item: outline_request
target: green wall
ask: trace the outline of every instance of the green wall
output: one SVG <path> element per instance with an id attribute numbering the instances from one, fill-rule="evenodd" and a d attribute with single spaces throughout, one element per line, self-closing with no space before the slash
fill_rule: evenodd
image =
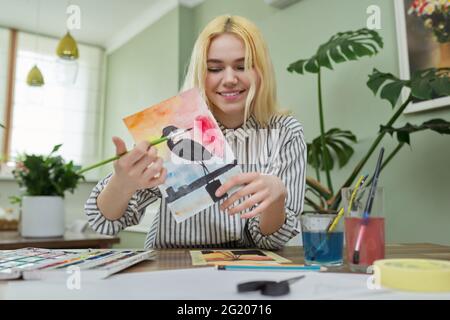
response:
<path id="1" fill-rule="evenodd" d="M 179 6 L 179 39 L 180 43 L 179 52 L 179 89 L 182 86 L 184 79 L 188 66 L 191 55 L 192 48 L 195 41 L 196 34 L 194 11 L 191 9 L 183 6 Z"/>
<path id="2" fill-rule="evenodd" d="M 178 64 L 179 54 L 178 23 L 179 11 L 177 7 L 121 47 L 110 54 L 107 58 L 106 95 L 104 134 L 104 150 L 105 156 L 114 154 L 115 149 L 110 137 L 117 135 L 126 140 L 128 146 L 132 146 L 132 140 L 122 120 L 126 116 L 130 115 L 169 97 L 177 92 L 179 75 Z M 103 173 L 109 172 L 112 167 L 108 166 Z"/>
<path id="3" fill-rule="evenodd" d="M 352 130 L 360 140 L 355 146 L 355 155 L 347 166 L 332 173 L 335 189 L 347 177 L 375 137 L 380 125 L 386 122 L 393 113 L 389 104 L 372 95 L 366 85 L 367 77 L 373 68 L 399 74 L 393 0 L 342 0 L 338 1 L 320 0 L 303 0 L 283 10 L 272 8 L 260 0 L 209 0 L 193 9 L 182 8 L 175 9 L 109 56 L 105 134 L 105 149 L 109 154 L 113 151 L 110 141 L 111 134 L 128 136 L 120 120 L 123 116 L 175 94 L 184 73 L 194 39 L 209 20 L 218 15 L 227 13 L 240 15 L 250 18 L 260 27 L 268 43 L 276 73 L 280 101 L 283 106 L 291 110 L 304 126 L 306 139 L 310 141 L 319 134 L 316 89 L 316 78 L 312 75 L 301 76 L 288 73 L 285 68 L 296 59 L 310 57 L 320 44 L 326 41 L 337 32 L 357 29 L 365 26 L 367 18 L 366 8 L 374 3 L 381 7 L 381 27 L 380 34 L 384 40 L 384 48 L 377 56 L 337 65 L 334 71 L 323 71 L 323 91 L 326 128 L 336 127 Z M 385 189 L 385 213 L 387 220 L 387 242 L 431 242 L 450 245 L 450 137 L 421 131 L 411 137 L 411 148 L 405 147 L 382 173 L 380 183 Z M 400 116 L 398 125 L 408 122 L 418 124 L 432 118 L 442 118 L 450 120 L 450 108 L 443 108 L 433 111 Z M 382 144 L 389 150 L 395 146 L 395 141 L 388 136 Z M 366 168 L 367 173 L 372 173 L 376 158 L 370 160 Z M 309 169 L 308 175 L 314 176 L 313 170 Z M 155 51 L 155 43 L 160 50 Z"/>
<path id="4" fill-rule="evenodd" d="M 126 116 L 141 110 L 167 98 L 177 93 L 180 74 L 179 67 L 179 45 L 179 8 L 175 8 L 156 22 L 115 51 L 108 55 L 107 60 L 106 93 L 103 151 L 104 150 L 103 158 L 109 157 L 115 153 L 115 148 L 111 140 L 112 136 L 116 135 L 123 138 L 129 147 L 134 143 L 122 120 Z M 145 239 L 145 233 L 123 232 L 119 234 L 122 242 L 116 247 L 127 248 L 143 247 Z M 112 170 L 112 165 L 103 167 L 103 176 Z"/>
<path id="5" fill-rule="evenodd" d="M 143 248 L 146 236 L 146 234 L 139 232 L 123 231 L 119 233 L 120 243 L 112 246 L 114 247 L 112 248 L 132 249 L 130 248 Z"/>

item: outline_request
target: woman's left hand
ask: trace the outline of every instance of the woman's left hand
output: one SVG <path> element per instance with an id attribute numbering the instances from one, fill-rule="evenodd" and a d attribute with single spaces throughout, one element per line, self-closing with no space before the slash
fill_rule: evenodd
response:
<path id="1" fill-rule="evenodd" d="M 242 215 L 241 218 L 250 218 L 262 213 L 269 208 L 273 204 L 282 202 L 283 207 L 287 192 L 283 182 L 279 177 L 272 175 L 267 175 L 256 172 L 249 172 L 240 174 L 233 177 L 216 190 L 216 196 L 220 197 L 231 189 L 236 186 L 243 185 L 243 187 L 224 201 L 220 207 L 222 211 L 228 209 L 228 214 L 232 215 L 243 211 L 256 205 L 256 208 L 247 213 Z M 248 196 L 250 197 L 238 205 L 230 208 L 235 201 Z"/>

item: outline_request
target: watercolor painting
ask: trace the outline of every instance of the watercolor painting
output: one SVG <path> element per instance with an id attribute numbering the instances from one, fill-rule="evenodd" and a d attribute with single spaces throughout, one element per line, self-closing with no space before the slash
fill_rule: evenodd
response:
<path id="1" fill-rule="evenodd" d="M 163 137 L 169 137 L 166 143 L 162 143 L 155 146 L 158 150 L 158 154 L 163 160 L 168 173 L 165 183 L 159 186 L 160 190 L 177 222 L 181 222 L 205 209 L 236 191 L 235 189 L 219 198 L 215 196 L 216 190 L 226 181 L 233 176 L 241 172 L 231 149 L 227 143 L 217 123 L 197 89 L 194 88 L 125 118 L 124 122 L 136 143 L 145 140 L 152 140 Z"/>
<path id="2" fill-rule="evenodd" d="M 191 250 L 190 252 L 193 263 L 193 265 L 232 265 L 269 264 L 271 265 L 285 263 L 290 263 L 291 261 L 280 256 L 270 251 L 255 249 L 238 249 L 234 250 Z"/>

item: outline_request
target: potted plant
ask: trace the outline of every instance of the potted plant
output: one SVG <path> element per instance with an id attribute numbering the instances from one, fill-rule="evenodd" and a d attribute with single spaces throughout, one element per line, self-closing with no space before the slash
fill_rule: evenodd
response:
<path id="1" fill-rule="evenodd" d="M 60 149 L 61 144 L 54 147 L 48 156 L 24 154 L 18 157 L 16 167 L 13 171 L 14 176 L 19 185 L 23 190 L 23 194 L 17 197 L 11 199 L 13 203 L 20 203 L 21 207 L 21 219 L 20 223 L 21 235 L 24 237 L 54 237 L 63 236 L 65 227 L 64 220 L 64 196 L 66 191 L 73 193 L 79 182 L 85 178 L 78 173 L 72 161 L 66 163 L 64 159 L 60 156 L 54 154 Z"/>
<path id="2" fill-rule="evenodd" d="M 336 213 L 341 204 L 341 190 L 351 186 L 371 156 L 388 132 L 392 137 L 395 133 L 398 141 L 397 146 L 385 157 L 381 169 L 385 167 L 405 145 L 410 143 L 410 134 L 416 132 L 424 130 L 431 130 L 443 134 L 450 134 L 450 122 L 442 119 L 431 119 L 420 125 L 407 124 L 399 129 L 393 126 L 410 102 L 415 101 L 432 99 L 450 95 L 450 68 L 431 68 L 415 72 L 409 80 L 402 80 L 389 73 L 384 73 L 374 69 L 367 82 L 367 86 L 375 94 L 379 93 L 381 98 L 389 101 L 394 110 L 403 89 L 409 93 L 406 100 L 402 102 L 390 119 L 380 128 L 370 148 L 338 190 L 334 192 L 330 171 L 332 170 L 336 158 L 341 168 L 345 165 L 353 154 L 353 149 L 349 143 L 358 141 L 352 131 L 335 128 L 325 131 L 322 98 L 321 76 L 322 68 L 333 69 L 332 62 L 340 63 L 376 54 L 383 45 L 382 39 L 376 31 L 364 28 L 355 31 L 341 32 L 331 37 L 329 41 L 321 45 L 312 57 L 294 62 L 288 66 L 287 71 L 301 74 L 312 73 L 317 75 L 318 85 L 318 99 L 320 126 L 320 135 L 307 145 L 308 149 L 308 162 L 315 170 L 316 178 L 306 177 L 306 187 L 305 203 L 316 212 L 323 213 Z M 321 178 L 321 171 L 325 171 L 327 186 L 323 185 Z M 370 178 L 366 185 L 370 183 Z"/>

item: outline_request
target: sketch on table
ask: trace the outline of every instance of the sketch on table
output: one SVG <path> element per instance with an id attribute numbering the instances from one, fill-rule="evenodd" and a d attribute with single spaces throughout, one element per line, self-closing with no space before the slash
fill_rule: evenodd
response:
<path id="1" fill-rule="evenodd" d="M 282 263 L 290 263 L 291 261 L 280 256 L 268 250 L 252 249 L 237 249 L 233 250 L 191 250 L 190 253 L 192 259 L 193 265 L 229 265 L 268 264 L 278 265 Z"/>

